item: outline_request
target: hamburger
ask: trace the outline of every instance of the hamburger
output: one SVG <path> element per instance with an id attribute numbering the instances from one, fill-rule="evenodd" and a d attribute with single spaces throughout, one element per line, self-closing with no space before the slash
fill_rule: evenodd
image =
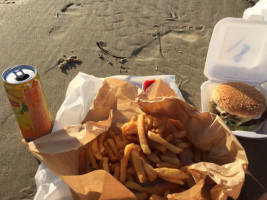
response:
<path id="1" fill-rule="evenodd" d="M 210 111 L 220 116 L 225 122 L 231 130 L 236 130 L 251 131 L 256 132 L 260 130 L 264 122 L 267 117 L 266 104 L 266 100 L 262 93 L 255 88 L 245 83 L 241 82 L 228 82 L 217 85 L 212 92 L 212 101 L 210 105 Z"/>

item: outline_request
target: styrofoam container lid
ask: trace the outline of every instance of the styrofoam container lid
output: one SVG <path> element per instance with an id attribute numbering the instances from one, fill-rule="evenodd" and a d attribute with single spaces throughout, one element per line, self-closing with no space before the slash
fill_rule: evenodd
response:
<path id="1" fill-rule="evenodd" d="M 244 19 L 240 18 L 225 18 L 221 20 L 215 25 L 210 42 L 204 71 L 204 75 L 210 80 L 227 80 L 244 81 L 254 83 L 262 83 L 267 81 L 267 72 L 266 74 L 267 66 L 267 22 L 257 18 Z"/>
<path id="2" fill-rule="evenodd" d="M 266 22 L 267 20 L 267 0 L 261 0 L 259 1 L 252 7 L 247 8 L 244 12 L 243 14 L 243 18 L 245 19 L 249 18 L 254 15 L 261 16 L 263 17 Z"/>

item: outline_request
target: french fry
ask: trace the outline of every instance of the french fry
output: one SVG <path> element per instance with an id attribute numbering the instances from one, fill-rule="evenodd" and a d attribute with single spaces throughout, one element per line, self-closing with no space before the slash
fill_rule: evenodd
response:
<path id="1" fill-rule="evenodd" d="M 120 174 L 120 166 L 116 166 L 118 167 L 115 167 L 113 176 L 117 179 L 119 180 Z"/>
<path id="2" fill-rule="evenodd" d="M 135 182 L 136 180 L 134 176 L 135 175 L 130 174 L 127 170 L 126 178 L 128 182 L 129 181 Z"/>
<path id="3" fill-rule="evenodd" d="M 111 162 L 115 162 L 119 160 L 119 159 L 113 152 L 110 147 L 108 142 L 106 141 L 104 141 L 104 146 L 107 152 L 109 158 Z"/>
<path id="4" fill-rule="evenodd" d="M 175 145 L 169 143 L 159 135 L 154 133 L 150 131 L 148 131 L 148 138 L 154 141 L 166 146 L 168 150 L 172 152 L 177 154 L 182 152 L 184 150 L 180 148 L 175 146 Z"/>
<path id="5" fill-rule="evenodd" d="M 142 149 L 141 148 L 138 144 L 134 144 L 133 146 L 133 150 L 138 151 L 136 152 L 141 152 Z"/>
<path id="6" fill-rule="evenodd" d="M 132 144 L 129 144 L 125 146 L 123 158 L 120 161 L 121 165 L 120 170 L 120 178 L 119 178 L 121 182 L 121 183 L 125 183 L 126 179 L 126 175 L 128 164 L 129 159 L 131 154 L 132 148 L 133 150 L 134 143 L 130 143 Z"/>
<path id="7" fill-rule="evenodd" d="M 150 182 L 152 182 L 156 180 L 157 178 L 157 174 L 154 170 L 152 166 L 143 158 L 141 158 L 144 168 Z"/>
<path id="8" fill-rule="evenodd" d="M 82 148 L 81 150 L 80 148 L 79 155 L 79 175 L 85 174 L 87 170 L 86 169 L 86 162 L 87 152 L 86 148 Z"/>
<path id="9" fill-rule="evenodd" d="M 153 122 L 152 120 L 153 124 L 153 128 L 158 128 L 160 124 L 161 120 L 156 117 L 152 116 Z"/>
<path id="10" fill-rule="evenodd" d="M 176 129 L 176 130 L 180 131 L 184 131 L 185 129 L 182 123 L 178 120 L 172 119 L 168 119 L 167 123 L 169 124 L 170 123 L 174 125 Z"/>
<path id="11" fill-rule="evenodd" d="M 107 136 L 107 132 L 104 133 L 99 136 L 99 150 L 102 155 L 105 155 L 106 153 L 105 148 L 103 143 Z"/>
<path id="12" fill-rule="evenodd" d="M 190 169 L 190 165 L 187 165 L 180 168 L 180 170 L 181 170 L 185 173 L 189 175 L 191 175 Z"/>
<path id="13" fill-rule="evenodd" d="M 147 142 L 144 126 L 144 114 L 140 114 L 139 116 L 138 114 L 138 133 L 140 144 L 141 147 L 145 155 L 146 153 L 147 155 L 151 154 L 151 151 L 147 143 Z"/>
<path id="14" fill-rule="evenodd" d="M 147 156 L 147 158 L 152 162 L 155 164 L 162 162 L 161 161 L 157 155 L 153 153 Z"/>
<path id="15" fill-rule="evenodd" d="M 144 168 L 138 152 L 134 150 L 131 151 L 131 156 L 134 167 L 137 175 L 140 182 L 142 183 L 147 181 L 147 176 L 146 176 Z"/>
<path id="16" fill-rule="evenodd" d="M 115 135 L 113 139 L 114 139 L 116 144 L 118 148 L 118 149 L 122 149 L 130 142 L 128 140 L 124 139 L 119 135 Z"/>
<path id="17" fill-rule="evenodd" d="M 98 137 L 96 137 L 92 142 L 92 149 L 97 160 L 102 160 L 103 157 L 102 156 L 99 149 L 99 144 Z"/>
<path id="18" fill-rule="evenodd" d="M 134 193 L 134 194 L 138 200 L 147 200 L 147 199 L 149 196 L 149 194 L 145 192 L 137 192 L 139 193 Z"/>
<path id="19" fill-rule="evenodd" d="M 167 142 L 171 142 L 174 137 L 174 135 L 172 134 L 168 134 L 170 135 L 167 135 L 165 139 Z"/>
<path id="20" fill-rule="evenodd" d="M 135 175 L 135 170 L 133 166 L 131 166 L 127 169 L 127 173 L 133 175 Z"/>
<path id="21" fill-rule="evenodd" d="M 177 158 L 177 154 L 174 153 L 170 151 L 167 151 L 164 155 L 174 158 Z"/>
<path id="22" fill-rule="evenodd" d="M 174 183 L 166 182 L 164 183 L 160 183 L 155 185 L 154 188 L 162 194 L 165 194 L 166 191 L 176 191 L 179 187 L 180 189 L 181 185 Z"/>
<path id="23" fill-rule="evenodd" d="M 146 192 L 146 188 L 135 182 L 131 181 L 127 181 L 125 184 L 126 187 L 133 190 L 140 192 Z"/>
<path id="24" fill-rule="evenodd" d="M 174 138 L 173 141 L 174 144 L 183 142 L 182 138 Z"/>
<path id="25" fill-rule="evenodd" d="M 182 138 L 186 136 L 186 131 L 176 131 L 171 133 L 173 134 L 175 138 Z"/>
<path id="26" fill-rule="evenodd" d="M 176 138 L 182 138 L 186 136 L 186 132 L 184 127 L 180 121 L 179 120 L 169 119 L 167 121 L 167 131 Z"/>
<path id="27" fill-rule="evenodd" d="M 137 183 L 132 181 L 127 181 L 125 184 L 126 187 L 135 191 L 141 192 L 145 192 L 149 194 L 158 194 L 158 192 L 155 188 L 149 187 L 144 187 Z"/>
<path id="28" fill-rule="evenodd" d="M 180 185 L 184 185 L 184 181 L 183 180 L 170 177 L 167 177 L 159 175 L 160 179 L 161 177 L 162 179 L 172 183 L 175 183 Z"/>
<path id="29" fill-rule="evenodd" d="M 114 155 L 118 156 L 118 150 L 116 146 L 115 141 L 114 142 L 113 138 L 107 138 L 107 140 L 106 140 L 108 143 L 111 149 L 114 154 Z"/>
<path id="30" fill-rule="evenodd" d="M 152 194 L 149 198 L 149 200 L 164 200 L 164 197 L 162 197 L 156 194 Z"/>
<path id="31" fill-rule="evenodd" d="M 88 153 L 89 159 L 93 169 L 98 169 L 98 164 L 97 164 L 95 156 L 92 149 L 92 142 L 90 142 L 88 148 Z"/>
<path id="32" fill-rule="evenodd" d="M 108 172 L 110 172 L 109 167 L 109 158 L 107 157 L 103 157 L 102 161 L 103 159 L 103 169 Z"/>
<path id="33" fill-rule="evenodd" d="M 136 115 L 134 115 L 129 122 L 126 123 L 121 126 L 121 130 L 123 135 L 136 134 L 137 134 L 138 130 L 137 124 L 138 116 Z"/>
<path id="34" fill-rule="evenodd" d="M 166 190 L 164 194 L 164 199 L 168 199 L 167 196 L 172 193 L 171 192 L 170 190 Z"/>
<path id="35" fill-rule="evenodd" d="M 151 130 L 153 127 L 153 119 L 151 115 L 146 115 L 145 118 L 145 122 L 147 125 L 147 130 Z"/>
<path id="36" fill-rule="evenodd" d="M 189 153 L 188 149 L 185 149 L 184 151 L 179 154 L 179 156 L 182 166 L 185 166 L 190 164 L 194 162 L 193 161 Z"/>
<path id="37" fill-rule="evenodd" d="M 166 127 L 167 122 L 167 118 L 165 117 L 164 116 L 158 128 L 157 129 L 157 133 L 162 137 L 163 137 Z"/>
<path id="38" fill-rule="evenodd" d="M 153 128 L 150 130 L 155 133 L 156 133 L 157 129 Z"/>
<path id="39" fill-rule="evenodd" d="M 159 155 L 160 159 L 165 162 L 173 164 L 179 167 L 181 166 L 181 164 L 180 160 L 176 157 L 169 156 L 169 155 L 168 155 L 163 154 Z"/>
<path id="40" fill-rule="evenodd" d="M 191 145 L 187 142 L 179 142 L 175 144 L 177 145 L 176 146 L 184 149 L 189 148 Z"/>
<path id="41" fill-rule="evenodd" d="M 171 163 L 165 162 L 161 162 L 159 163 L 158 163 L 155 165 L 159 168 L 164 168 L 162 167 L 177 169 L 179 168 L 179 166 Z"/>
<path id="42" fill-rule="evenodd" d="M 162 178 L 162 177 L 177 179 L 186 179 L 190 177 L 189 175 L 185 173 L 181 170 L 177 169 L 165 168 L 155 168 L 154 170 L 157 172 L 158 176 Z"/>
<path id="43" fill-rule="evenodd" d="M 109 166 L 110 172 L 114 172 L 115 168 L 120 167 L 121 166 L 119 162 L 117 163 L 109 163 Z"/>
<path id="44" fill-rule="evenodd" d="M 167 147 L 163 145 L 158 143 L 151 140 L 148 140 L 148 145 L 155 150 L 156 150 L 164 154 L 165 153 L 167 152 Z"/>
<path id="45" fill-rule="evenodd" d="M 135 143 L 139 144 L 139 138 L 137 136 L 133 135 L 126 135 L 125 138 L 130 141 Z"/>
<path id="46" fill-rule="evenodd" d="M 143 114 L 132 116 L 130 121 L 122 125 L 118 125 L 121 129 L 121 131 L 112 127 L 109 131 L 102 134 L 89 143 L 88 148 L 81 148 L 79 152 L 79 174 L 83 174 L 96 169 L 103 169 L 111 174 L 118 180 L 127 187 L 135 194 L 137 199 L 145 199 L 158 200 L 167 199 L 168 194 L 180 192 L 196 185 L 190 171 L 190 166 L 194 161 L 198 163 L 201 159 L 201 152 L 185 138 L 186 132 L 183 126 L 179 120 L 167 119 L 166 117 L 160 118 L 151 115 Z M 158 179 L 163 179 L 156 182 L 154 182 Z M 151 183 L 151 187 L 147 186 Z"/>

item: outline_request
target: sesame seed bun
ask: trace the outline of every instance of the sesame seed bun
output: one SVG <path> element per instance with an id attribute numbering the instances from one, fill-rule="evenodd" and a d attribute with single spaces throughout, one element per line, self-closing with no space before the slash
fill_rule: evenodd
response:
<path id="1" fill-rule="evenodd" d="M 238 117 L 247 118 L 254 118 L 259 116 L 265 111 L 266 107 L 266 100 L 264 96 L 255 88 L 245 83 L 239 82 L 228 82 L 226 83 L 220 84 L 213 90 L 212 95 L 213 101 L 222 109 L 230 114 L 240 116 Z"/>

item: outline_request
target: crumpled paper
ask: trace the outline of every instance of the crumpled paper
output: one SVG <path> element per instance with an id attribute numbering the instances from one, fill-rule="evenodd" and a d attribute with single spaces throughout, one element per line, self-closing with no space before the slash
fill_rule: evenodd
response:
<path id="1" fill-rule="evenodd" d="M 87 113 L 105 78 L 99 78 L 85 73 L 79 72 L 69 84 L 66 93 L 66 97 L 58 111 L 56 117 L 53 128 L 53 132 L 62 129 L 68 125 L 81 123 Z M 35 179 L 37 190 L 35 195 L 34 200 L 73 200 L 73 198 L 69 188 L 65 182 L 64 182 L 48 168 L 42 163 L 41 163 L 35 175 Z M 145 80 L 160 79 L 167 83 L 178 96 L 178 97 L 183 99 L 182 95 L 175 82 L 175 75 L 164 75 L 142 76 L 115 75 L 107 78 L 114 78 L 126 81 L 133 84 L 138 88 L 142 89 L 142 85 Z"/>
<path id="2" fill-rule="evenodd" d="M 157 81 L 149 87 L 146 93 L 140 93 L 139 89 L 128 82 L 111 78 L 105 80 L 99 92 L 85 118 L 84 123 L 68 126 L 36 140 L 25 144 L 32 154 L 43 163 L 69 186 L 75 199 L 135 199 L 134 194 L 108 173 L 103 170 L 98 170 L 82 175 L 78 175 L 78 150 L 99 135 L 109 129 L 116 120 L 123 123 L 129 120 L 133 114 L 137 114 L 144 112 L 154 115 L 164 116 L 180 120 L 186 128 L 188 139 L 202 151 L 203 155 L 203 162 L 194 164 L 190 167 L 193 177 L 197 184 L 193 187 L 186 191 L 178 194 L 172 194 L 167 197 L 170 199 L 226 199 L 228 195 L 235 199 L 238 197 L 245 178 L 245 173 L 247 169 L 248 165 L 247 157 L 243 148 L 235 137 L 219 117 L 209 113 L 201 113 L 195 108 L 176 96 L 176 94 L 167 84 L 160 80 Z"/>

